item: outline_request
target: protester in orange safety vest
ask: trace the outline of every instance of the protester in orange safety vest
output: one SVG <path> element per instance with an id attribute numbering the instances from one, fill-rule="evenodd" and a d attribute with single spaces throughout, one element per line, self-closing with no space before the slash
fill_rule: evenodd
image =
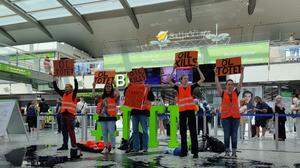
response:
<path id="1" fill-rule="evenodd" d="M 61 104 L 61 111 L 60 109 L 61 117 L 62 130 L 63 138 L 63 143 L 62 147 L 57 150 L 68 150 L 68 140 L 70 135 L 72 149 L 73 148 L 76 148 L 76 138 L 74 128 L 74 124 L 76 112 L 76 97 L 78 90 L 78 84 L 77 80 L 74 75 L 74 81 L 75 87 L 73 91 L 73 87 L 70 83 L 65 85 L 65 89 L 64 91 L 59 89 L 57 85 L 57 79 L 54 79 L 53 84 L 55 91 L 62 97 Z"/>
<path id="2" fill-rule="evenodd" d="M 148 118 L 150 115 L 151 101 L 154 101 L 154 97 L 153 92 L 152 92 L 150 87 L 146 85 L 147 90 L 148 88 L 148 93 L 144 98 L 143 104 L 141 109 L 132 109 L 130 113 L 132 122 L 132 127 L 133 145 L 133 149 L 129 148 L 126 152 L 126 153 L 133 152 L 137 152 L 141 150 L 140 145 L 139 126 L 139 122 L 141 125 L 143 133 L 142 138 L 142 149 L 145 154 L 148 150 L 148 143 L 149 139 L 148 132 L 149 119 Z M 144 84 L 144 82 L 139 82 L 136 84 Z M 124 92 L 124 96 L 126 94 L 127 88 L 126 88 Z"/>
<path id="3" fill-rule="evenodd" d="M 216 69 L 215 70 L 215 81 L 218 93 L 222 98 L 220 113 L 221 111 L 221 117 L 224 134 L 224 141 L 226 150 L 225 152 L 225 156 L 229 158 L 231 152 L 230 147 L 230 140 L 231 138 L 232 150 L 232 154 L 231 156 L 235 158 L 237 157 L 236 153 L 237 145 L 237 134 L 240 120 L 239 103 L 238 97 L 242 86 L 244 75 L 244 68 L 242 67 L 239 83 L 237 88 L 234 87 L 234 83 L 232 79 L 228 79 L 226 82 L 226 88 L 227 89 L 223 90 L 220 84 Z"/>
<path id="4" fill-rule="evenodd" d="M 173 73 L 175 72 L 175 67 L 173 70 L 170 77 L 169 78 L 169 83 L 177 92 L 177 104 L 179 108 L 179 115 L 181 142 L 181 152 L 180 157 L 184 157 L 187 156 L 188 151 L 187 144 L 187 120 L 188 118 L 188 123 L 192 144 L 192 149 L 191 153 L 193 154 L 193 158 L 198 158 L 198 142 L 197 137 L 196 118 L 195 114 L 198 110 L 198 108 L 194 102 L 193 94 L 193 90 L 197 87 L 200 87 L 201 83 L 203 83 L 205 79 L 204 75 L 203 74 L 200 70 L 198 66 L 194 68 L 196 68 L 200 76 L 200 80 L 196 83 L 192 84 L 192 85 L 188 83 L 188 75 L 182 75 L 179 80 L 180 80 L 180 84 L 178 86 L 173 83 L 172 80 Z"/>
<path id="5" fill-rule="evenodd" d="M 116 88 L 115 90 L 112 84 L 106 84 L 104 88 L 104 93 L 103 93 L 101 98 L 98 99 L 97 108 L 97 113 L 99 116 L 99 122 L 101 123 L 102 129 L 103 138 L 105 146 L 103 153 L 108 153 L 112 150 L 110 149 L 115 149 L 115 132 L 117 117 L 117 113 L 118 109 L 117 108 L 117 104 L 119 97 L 119 92 Z M 93 85 L 93 93 L 95 93 L 95 82 Z"/>

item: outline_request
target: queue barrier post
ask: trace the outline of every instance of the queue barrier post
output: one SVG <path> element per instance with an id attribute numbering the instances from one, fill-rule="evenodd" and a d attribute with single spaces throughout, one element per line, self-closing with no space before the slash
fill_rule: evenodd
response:
<path id="1" fill-rule="evenodd" d="M 217 112 L 214 116 L 214 137 L 217 137 L 218 125 L 218 116 Z"/>
<path id="2" fill-rule="evenodd" d="M 39 136 L 40 124 L 40 115 L 38 115 L 37 118 L 37 127 L 36 140 L 39 140 Z"/>
<path id="3" fill-rule="evenodd" d="M 275 113 L 275 140 L 276 150 L 280 149 L 279 148 L 279 140 L 278 142 L 279 136 L 279 129 L 278 125 L 279 121 L 278 116 L 279 118 L 278 113 Z"/>

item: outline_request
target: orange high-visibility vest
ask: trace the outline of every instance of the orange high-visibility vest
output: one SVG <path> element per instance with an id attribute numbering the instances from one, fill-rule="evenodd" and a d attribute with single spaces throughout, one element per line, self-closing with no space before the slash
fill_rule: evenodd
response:
<path id="1" fill-rule="evenodd" d="M 239 107 L 238 100 L 238 96 L 236 92 L 234 90 L 232 93 L 232 98 L 231 102 L 230 99 L 229 95 L 227 91 L 224 91 L 221 105 L 221 119 L 225 119 L 229 117 L 236 118 L 234 119 L 239 119 L 240 117 Z"/>
<path id="2" fill-rule="evenodd" d="M 105 109 L 106 107 L 107 112 L 110 117 L 115 117 L 117 113 L 117 107 L 115 98 L 112 98 L 108 97 L 107 99 L 107 103 Z M 99 115 L 102 111 L 101 107 L 103 102 L 103 99 L 99 99 L 98 101 L 97 108 L 97 112 Z"/>
<path id="3" fill-rule="evenodd" d="M 99 97 L 96 109 L 96 113 L 99 114 L 102 112 L 102 107 L 101 109 L 103 101 L 103 100 L 104 99 L 100 98 Z"/>
<path id="4" fill-rule="evenodd" d="M 195 111 L 197 110 L 197 106 L 195 104 L 193 100 L 194 100 L 192 95 L 191 94 L 191 85 L 188 85 L 186 89 L 181 85 L 180 85 L 178 90 L 177 99 L 177 104 L 179 108 L 179 112 L 182 112 L 187 110 L 191 110 Z"/>
<path id="5" fill-rule="evenodd" d="M 61 114 L 62 113 L 63 113 L 67 111 L 68 112 L 74 115 L 75 117 L 76 105 L 76 101 L 72 99 L 73 97 L 73 92 L 72 92 L 68 94 L 65 93 L 62 98 Z"/>

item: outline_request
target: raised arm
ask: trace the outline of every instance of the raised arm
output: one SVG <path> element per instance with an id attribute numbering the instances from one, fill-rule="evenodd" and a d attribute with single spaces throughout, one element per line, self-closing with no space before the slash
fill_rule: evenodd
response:
<path id="1" fill-rule="evenodd" d="M 245 67 L 241 66 L 241 73 L 239 83 L 237 89 L 239 93 L 242 87 L 244 76 L 244 68 Z"/>
<path id="2" fill-rule="evenodd" d="M 201 79 L 197 82 L 199 86 L 200 84 L 201 86 L 201 82 L 202 84 L 205 80 L 205 78 L 202 72 L 199 68 L 199 66 L 196 67 L 196 68 L 199 74 L 200 78 Z"/>
<path id="3" fill-rule="evenodd" d="M 58 80 L 57 77 L 54 77 L 53 80 L 53 86 L 55 91 L 61 96 L 65 95 L 64 94 L 64 91 L 60 90 L 58 86 L 57 85 Z"/>
<path id="4" fill-rule="evenodd" d="M 221 85 L 219 81 L 219 77 L 217 76 L 217 72 L 216 68 L 214 69 L 215 73 L 215 82 L 218 94 L 220 95 L 218 96 L 221 96 L 223 91 Z"/>

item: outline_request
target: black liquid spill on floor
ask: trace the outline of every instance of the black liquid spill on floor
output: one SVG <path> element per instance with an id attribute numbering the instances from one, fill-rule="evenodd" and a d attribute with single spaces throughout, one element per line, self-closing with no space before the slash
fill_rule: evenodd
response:
<path id="1" fill-rule="evenodd" d="M 38 166 L 38 161 L 39 157 L 36 153 L 37 150 L 42 150 L 48 148 L 49 145 L 33 145 L 25 148 L 21 148 L 15 149 L 4 155 L 7 161 L 11 163 L 12 165 L 17 167 L 24 166 Z M 27 163 L 28 164 L 24 165 L 23 164 L 25 160 Z"/>
<path id="2" fill-rule="evenodd" d="M 146 154 L 139 153 L 125 154 L 112 154 L 102 155 L 101 157 L 97 157 L 89 160 L 98 160 L 98 167 L 109 168 L 114 166 L 119 165 L 125 168 L 138 167 L 136 168 L 143 167 L 157 167 L 168 168 L 163 164 L 164 157 L 167 157 L 169 155 L 162 154 L 162 150 L 157 152 L 149 152 Z M 194 165 L 190 166 L 197 167 L 229 167 L 227 168 L 236 167 L 265 167 L 267 168 L 272 167 L 276 167 L 271 163 L 263 162 L 259 161 L 244 159 L 231 159 L 225 158 L 221 156 L 216 156 L 214 157 L 203 157 L 198 159 L 194 161 Z M 38 150 L 42 150 L 49 147 L 49 145 L 41 145 L 37 146 L 30 146 L 26 148 L 21 148 L 13 150 L 5 155 L 6 160 L 12 164 L 12 165 L 17 167 L 22 166 L 39 166 L 39 156 L 36 154 Z M 140 157 L 139 156 L 143 157 L 148 156 L 146 161 L 139 161 L 130 158 L 131 156 L 136 157 L 134 156 Z M 105 162 L 106 161 L 110 161 L 114 163 L 106 165 L 101 166 L 101 162 Z M 74 161 L 80 163 L 80 161 L 88 160 L 90 159 L 82 159 L 84 158 Z M 300 164 L 294 164 L 295 168 L 300 168 Z M 175 160 L 177 156 L 172 156 Z"/>
<path id="3" fill-rule="evenodd" d="M 222 166 L 231 168 L 236 167 L 258 167 L 262 168 L 267 167 L 265 168 L 273 167 L 275 166 L 271 163 L 264 162 L 252 160 L 248 160 L 234 159 L 230 159 L 223 157 L 219 156 L 217 157 L 210 157 L 205 160 L 207 161 L 203 163 L 203 166 L 207 167 L 212 166 Z"/>

